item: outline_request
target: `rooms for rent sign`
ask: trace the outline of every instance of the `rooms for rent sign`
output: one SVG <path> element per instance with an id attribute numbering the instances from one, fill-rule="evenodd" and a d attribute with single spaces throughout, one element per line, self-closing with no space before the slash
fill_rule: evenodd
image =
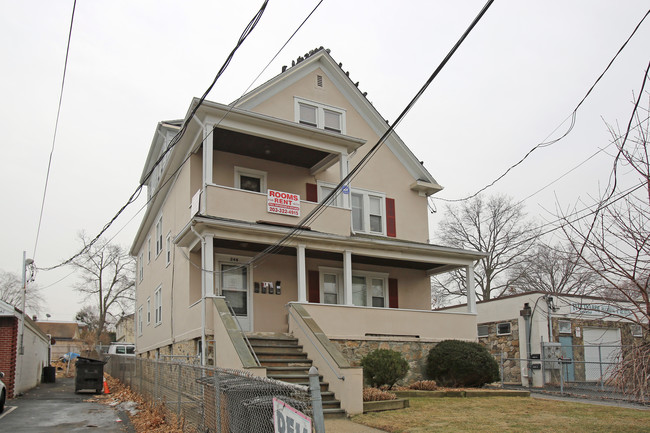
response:
<path id="1" fill-rule="evenodd" d="M 272 190 L 269 189 L 267 197 L 267 210 L 269 213 L 273 213 L 291 216 L 300 217 L 300 195 Z"/>

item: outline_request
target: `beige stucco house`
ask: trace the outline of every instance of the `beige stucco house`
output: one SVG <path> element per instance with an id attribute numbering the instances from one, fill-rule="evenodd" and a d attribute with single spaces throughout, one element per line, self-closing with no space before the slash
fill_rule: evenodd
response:
<path id="1" fill-rule="evenodd" d="M 472 282 L 474 262 L 483 256 L 479 253 L 429 244 L 427 197 L 443 189 L 394 132 L 352 178 L 343 182 L 389 127 L 386 121 L 324 48 L 300 58 L 296 64 L 229 105 L 193 99 L 185 119 L 158 123 L 142 176 L 150 201 L 130 251 L 137 258 L 136 339 L 138 356 L 197 356 L 201 363 L 252 370 L 259 374 L 298 382 L 299 373 L 289 374 L 278 358 L 290 358 L 288 345 L 299 345 L 305 355 L 305 365 L 316 365 L 343 409 L 352 414 L 361 411 L 362 370 L 358 367 L 358 357 L 375 347 L 395 347 L 404 351 L 416 372 L 421 366 L 422 355 L 434 342 L 450 338 L 477 340 L 473 286 L 465 312 L 431 312 L 430 275 L 464 268 Z M 271 342 L 286 350 L 280 357 L 269 355 Z M 325 206 L 321 204 L 331 191 L 338 192 Z"/>

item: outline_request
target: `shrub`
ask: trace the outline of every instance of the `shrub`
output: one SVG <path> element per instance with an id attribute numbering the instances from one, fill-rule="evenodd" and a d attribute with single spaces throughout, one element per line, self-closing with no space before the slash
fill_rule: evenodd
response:
<path id="1" fill-rule="evenodd" d="M 430 391 L 437 390 L 438 388 L 437 384 L 435 381 L 431 380 L 420 380 L 422 381 L 417 381 L 411 384 L 408 388 L 414 390 L 423 390 Z"/>
<path id="2" fill-rule="evenodd" d="M 437 381 L 439 385 L 449 387 L 480 387 L 487 383 L 491 383 L 499 380 L 499 367 L 497 362 L 484 347 L 477 343 L 454 340 L 444 340 L 430 350 L 427 359 L 426 372 L 428 377 Z"/>
<path id="3" fill-rule="evenodd" d="M 396 394 L 375 388 L 363 388 L 363 402 L 370 401 L 378 401 L 393 400 L 397 399 Z"/>
<path id="4" fill-rule="evenodd" d="M 383 385 L 390 387 L 405 376 L 409 369 L 409 365 L 399 352 L 385 349 L 379 349 L 370 353 L 362 359 L 360 363 L 363 368 L 364 377 L 372 387 L 379 387 Z"/>

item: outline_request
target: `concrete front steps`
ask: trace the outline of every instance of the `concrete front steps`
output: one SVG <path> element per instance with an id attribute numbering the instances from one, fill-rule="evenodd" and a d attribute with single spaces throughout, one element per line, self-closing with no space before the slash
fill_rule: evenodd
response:
<path id="1" fill-rule="evenodd" d="M 298 340 L 289 334 L 279 333 L 248 333 L 247 337 L 261 365 L 267 369 L 267 377 L 281 381 L 309 387 L 309 379 L 308 372 L 313 363 L 302 350 L 302 346 L 298 345 Z M 325 418 L 340 417 L 345 417 L 345 411 L 341 408 L 339 400 L 335 399 L 334 393 L 329 390 L 329 385 L 320 375 L 319 379 L 322 399 L 323 411 Z"/>

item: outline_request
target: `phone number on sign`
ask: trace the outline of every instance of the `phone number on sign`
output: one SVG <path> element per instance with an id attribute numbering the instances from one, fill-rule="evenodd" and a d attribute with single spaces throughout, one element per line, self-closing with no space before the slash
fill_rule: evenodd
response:
<path id="1" fill-rule="evenodd" d="M 299 216 L 299 210 L 297 209 L 289 209 L 272 206 L 269 206 L 268 211 L 270 212 L 289 215 L 294 216 Z"/>

